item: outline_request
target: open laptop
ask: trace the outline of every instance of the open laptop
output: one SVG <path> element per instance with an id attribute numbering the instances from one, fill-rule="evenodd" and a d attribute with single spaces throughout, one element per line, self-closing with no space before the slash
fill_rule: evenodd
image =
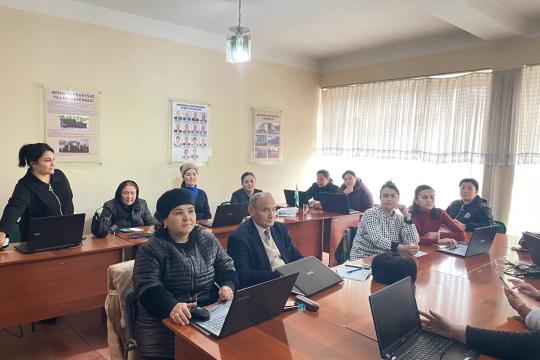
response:
<path id="1" fill-rule="evenodd" d="M 398 360 L 413 359 L 443 359 L 447 360 L 454 359 L 474 359 L 479 356 L 473 351 L 467 349 L 464 345 L 437 335 L 424 331 L 422 328 L 416 301 L 412 287 L 411 277 L 407 277 L 369 296 L 369 301 L 381 356 L 384 359 L 394 359 Z"/>
<path id="2" fill-rule="evenodd" d="M 211 227 L 218 227 L 237 224 L 240 224 L 245 217 L 249 215 L 248 208 L 248 203 L 240 203 L 236 204 L 229 204 L 219 205 L 216 210 L 215 215 L 213 220 L 208 220 L 200 221 L 199 224 L 204 226 Z"/>
<path id="3" fill-rule="evenodd" d="M 475 229 L 472 236 L 471 240 L 468 244 L 458 243 L 455 248 L 440 248 L 436 250 L 438 251 L 463 257 L 468 257 L 476 255 L 483 254 L 489 251 L 496 234 L 497 225 L 492 225 L 494 226 L 489 226 Z"/>
<path id="4" fill-rule="evenodd" d="M 293 291 L 309 297 L 334 285 L 344 280 L 326 265 L 313 256 L 309 256 L 281 266 L 275 269 L 282 275 L 299 274 L 295 284 L 295 288 Z"/>
<path id="5" fill-rule="evenodd" d="M 249 287 L 237 291 L 232 301 L 222 304 L 215 304 L 207 308 L 210 313 L 210 319 L 207 321 L 192 321 L 193 325 L 219 338 L 226 336 L 264 321 L 272 318 L 282 313 L 287 300 L 293 286 L 298 276 L 298 273 L 289 275 L 271 280 Z"/>
<path id="6" fill-rule="evenodd" d="M 535 266 L 540 267 L 540 238 L 532 234 L 527 232 L 523 232 L 523 237 L 527 248 L 531 257 L 532 261 Z"/>
<path id="7" fill-rule="evenodd" d="M 295 191 L 296 190 L 292 190 L 284 189 L 284 193 L 287 205 L 287 206 L 292 207 L 296 206 L 294 197 Z M 309 199 L 308 198 L 307 192 L 303 191 L 298 191 L 299 197 L 299 208 L 302 208 L 304 204 L 308 204 Z"/>
<path id="8" fill-rule="evenodd" d="M 320 200 L 323 211 L 346 215 L 351 214 L 358 213 L 358 211 L 350 209 L 347 195 L 342 193 L 328 193 L 324 192 L 320 194 Z"/>
<path id="9" fill-rule="evenodd" d="M 28 228 L 28 239 L 21 239 L 26 242 L 14 247 L 18 250 L 24 253 L 32 253 L 51 250 L 67 248 L 77 246 L 81 244 L 85 218 L 85 214 L 75 214 L 71 215 L 55 216 L 48 217 L 30 218 Z"/>

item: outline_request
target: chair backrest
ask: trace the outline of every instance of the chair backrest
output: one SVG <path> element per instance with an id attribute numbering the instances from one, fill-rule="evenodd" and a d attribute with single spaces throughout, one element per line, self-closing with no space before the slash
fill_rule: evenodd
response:
<path id="1" fill-rule="evenodd" d="M 497 233 L 506 234 L 506 226 L 503 222 L 495 220 L 494 221 L 494 225 L 497 225 L 497 229 L 496 231 Z"/>
<path id="2" fill-rule="evenodd" d="M 138 307 L 136 293 L 132 287 L 125 292 L 124 297 L 124 304 L 125 324 L 123 344 L 124 360 L 128 360 L 128 355 L 130 351 L 134 350 L 137 346 L 137 342 L 135 338 L 135 326 L 137 315 L 137 311 Z"/>
<path id="3" fill-rule="evenodd" d="M 356 237 L 357 228 L 355 225 L 354 227 L 350 227 L 344 231 L 344 234 L 338 246 L 335 251 L 334 256 L 338 264 L 341 264 L 345 262 L 350 259 L 350 252 L 355 235 Z"/>

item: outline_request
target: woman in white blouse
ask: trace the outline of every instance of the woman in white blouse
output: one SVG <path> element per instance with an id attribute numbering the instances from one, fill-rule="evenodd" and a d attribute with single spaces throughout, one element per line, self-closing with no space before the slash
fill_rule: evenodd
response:
<path id="1" fill-rule="evenodd" d="M 351 250 L 350 259 L 353 260 L 390 251 L 396 251 L 406 254 L 415 254 L 418 250 L 419 236 L 415 226 L 412 222 L 407 206 L 399 203 L 400 193 L 394 182 L 388 181 L 382 187 L 380 191 L 380 200 L 381 204 L 366 210 L 362 216 Z M 400 213 L 394 211 L 398 209 Z"/>

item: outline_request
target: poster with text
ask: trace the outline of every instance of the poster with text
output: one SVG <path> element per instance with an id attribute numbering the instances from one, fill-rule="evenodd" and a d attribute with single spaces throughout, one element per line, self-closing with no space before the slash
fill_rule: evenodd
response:
<path id="1" fill-rule="evenodd" d="M 254 116 L 253 123 L 253 138 L 252 161 L 259 164 L 278 164 L 283 163 L 281 125 L 281 111 L 277 109 L 254 108 L 253 111 Z"/>
<path id="2" fill-rule="evenodd" d="M 100 96 L 98 92 L 78 90 L 67 90 L 44 88 L 46 142 L 55 150 L 55 159 L 60 162 L 100 163 Z"/>
<path id="3" fill-rule="evenodd" d="M 199 164 L 207 164 L 209 156 L 208 136 L 209 130 L 209 105 L 175 101 L 171 101 L 171 130 L 172 137 L 171 156 L 172 162 L 179 163 L 184 163 L 191 162 Z"/>

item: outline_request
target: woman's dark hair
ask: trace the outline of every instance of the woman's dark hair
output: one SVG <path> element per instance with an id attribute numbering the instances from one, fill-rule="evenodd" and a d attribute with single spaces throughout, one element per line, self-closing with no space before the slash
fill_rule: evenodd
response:
<path id="1" fill-rule="evenodd" d="M 119 185 L 115 193 L 115 199 L 121 203 L 122 203 L 122 193 L 123 189 L 127 186 L 133 186 L 136 190 L 136 197 L 135 201 L 137 201 L 139 196 L 139 188 L 137 184 L 132 180 L 123 180 Z"/>
<path id="2" fill-rule="evenodd" d="M 243 180 L 244 182 L 245 177 L 250 176 L 254 177 L 255 180 L 256 178 L 254 174 L 254 173 L 247 171 L 245 172 L 241 175 L 241 184 L 243 184 Z"/>
<path id="3" fill-rule="evenodd" d="M 381 193 L 383 189 L 388 188 L 396 191 L 399 196 L 400 194 L 400 193 L 396 185 L 390 180 L 386 182 L 385 182 L 382 187 L 381 186 L 380 193 Z"/>
<path id="4" fill-rule="evenodd" d="M 354 171 L 350 170 L 347 170 L 342 174 L 342 178 L 343 180 L 346 175 L 350 175 L 356 178 L 356 175 Z"/>
<path id="5" fill-rule="evenodd" d="M 412 206 L 410 207 L 410 211 L 413 215 L 415 214 L 419 214 L 420 210 L 419 205 L 415 202 L 418 198 L 421 191 L 427 190 L 431 190 L 434 192 L 433 188 L 427 185 L 419 185 L 415 190 L 415 195 L 414 197 Z M 435 207 L 431 209 L 431 213 L 430 215 L 431 219 L 438 219 L 437 215 L 437 211 Z"/>
<path id="6" fill-rule="evenodd" d="M 21 167 L 30 166 L 30 163 L 37 161 L 42 156 L 44 152 L 48 151 L 55 152 L 48 144 L 44 143 L 36 143 L 34 144 L 26 144 L 21 147 L 19 151 L 19 161 L 18 166 Z"/>
<path id="7" fill-rule="evenodd" d="M 459 184 L 459 186 L 460 188 L 463 183 L 472 183 L 478 193 L 479 187 L 478 181 L 473 178 L 465 178 L 461 180 Z"/>
<path id="8" fill-rule="evenodd" d="M 320 169 L 322 170 L 318 170 L 316 174 L 319 175 L 321 175 L 329 180 L 330 183 L 333 183 L 333 181 L 330 175 L 329 171 L 328 171 L 324 169 Z"/>

